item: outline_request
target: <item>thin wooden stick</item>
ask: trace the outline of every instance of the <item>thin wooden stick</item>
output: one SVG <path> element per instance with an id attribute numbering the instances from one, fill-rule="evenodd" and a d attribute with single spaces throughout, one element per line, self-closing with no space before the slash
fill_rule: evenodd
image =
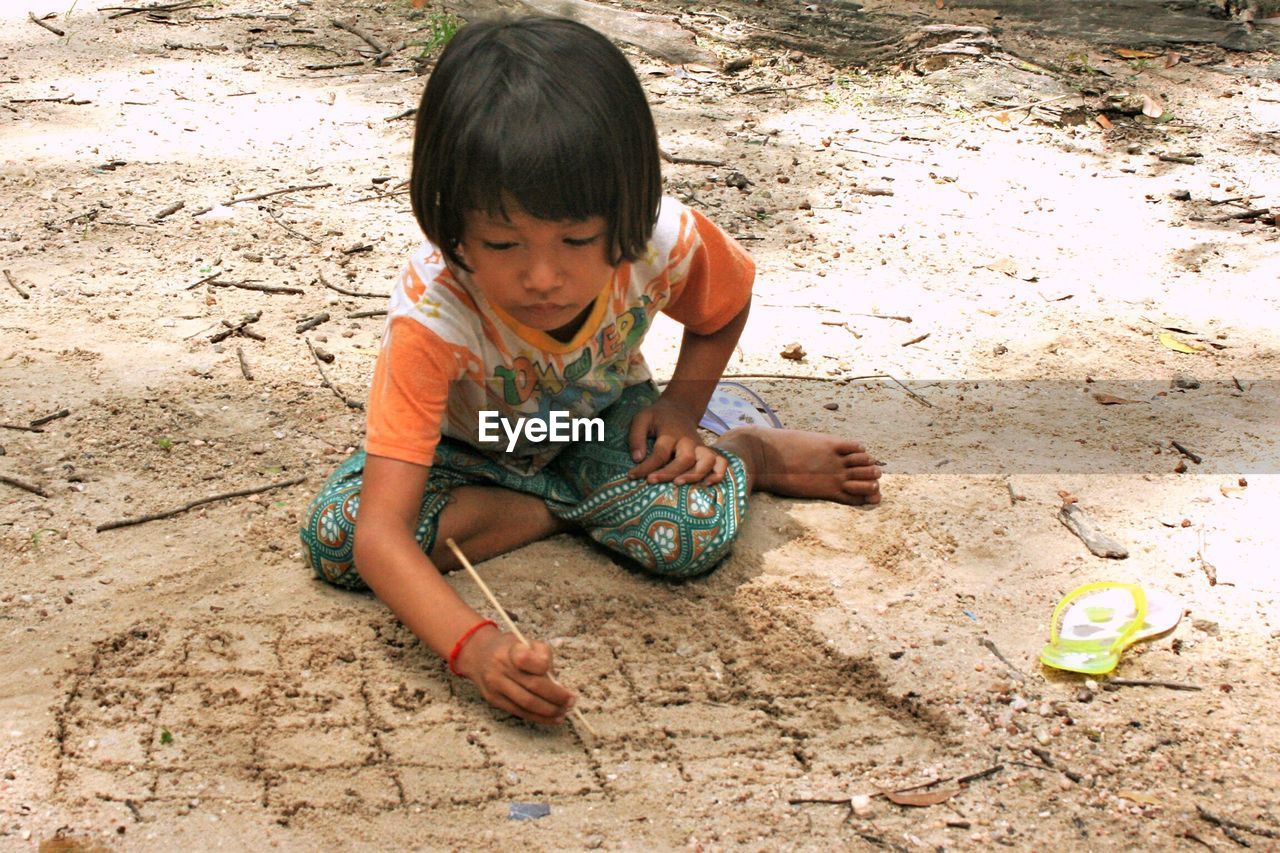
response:
<path id="1" fill-rule="evenodd" d="M 70 413 L 69 409 L 64 408 L 43 416 L 34 419 L 29 422 L 30 427 L 33 429 L 41 427 L 55 420 L 67 417 Z"/>
<path id="2" fill-rule="evenodd" d="M 458 547 L 452 538 L 447 538 L 446 543 L 455 555 L 485 596 L 491 605 L 499 614 L 509 630 L 515 635 L 520 642 L 526 645 L 531 645 L 498 601 L 490 589 Z M 586 730 L 592 737 L 599 738 L 598 734 L 587 721 L 579 709 L 575 706 L 571 711 L 575 718 Z M 551 678 L 552 682 L 559 685 L 555 679 Z"/>
<path id="3" fill-rule="evenodd" d="M 3 274 L 11 287 L 24 299 L 29 299 L 30 297 L 29 293 L 14 279 L 11 273 L 8 269 L 4 269 Z"/>
<path id="4" fill-rule="evenodd" d="M 375 50 L 378 55 L 389 55 L 390 52 L 385 44 L 378 40 L 368 33 L 354 25 L 350 24 L 335 19 L 330 23 L 334 26 L 358 37 Z"/>
<path id="5" fill-rule="evenodd" d="M 39 486 L 8 475 L 0 474 L 0 483 L 6 484 L 32 493 L 47 499 L 51 496 L 46 490 Z"/>
<path id="6" fill-rule="evenodd" d="M 261 284 L 254 280 L 234 281 L 211 280 L 205 283 L 215 287 L 232 287 L 266 293 L 293 294 L 301 294 L 306 293 L 302 288 Z"/>
<path id="7" fill-rule="evenodd" d="M 48 23 L 44 20 L 34 15 L 34 13 L 29 12 L 28 14 L 30 20 L 43 28 L 60 37 L 65 36 L 65 32 L 62 30 Z"/>
<path id="8" fill-rule="evenodd" d="M 276 489 L 297 485 L 307 480 L 306 475 L 289 480 L 258 487 L 229 492 L 195 500 L 171 510 L 101 524 L 96 527 L 96 532 L 101 532 L 151 521 L 173 517 L 201 505 L 232 498 L 257 494 Z"/>
<path id="9" fill-rule="evenodd" d="M 1159 680 L 1130 679 L 1122 678 L 1113 678 L 1107 680 L 1104 684 L 1105 689 L 1114 689 L 1120 687 L 1160 687 L 1173 690 L 1190 691 L 1200 691 L 1204 689 L 1200 686 L 1193 684 Z"/>
<path id="10" fill-rule="evenodd" d="M 323 286 L 342 294 L 355 297 L 370 298 L 386 298 L 387 294 L 383 293 L 371 293 L 349 290 L 331 283 L 324 277 L 322 272 L 317 271 L 318 279 Z"/>
<path id="11" fill-rule="evenodd" d="M 350 408 L 360 410 L 364 410 L 364 403 L 348 397 L 331 381 L 326 372 L 321 360 L 309 338 L 304 338 L 316 364 L 322 378 L 323 384 L 327 387 Z"/>
<path id="12" fill-rule="evenodd" d="M 247 381 L 254 381 L 254 377 L 248 364 L 247 359 L 241 347 L 237 346 L 236 352 L 242 374 Z"/>

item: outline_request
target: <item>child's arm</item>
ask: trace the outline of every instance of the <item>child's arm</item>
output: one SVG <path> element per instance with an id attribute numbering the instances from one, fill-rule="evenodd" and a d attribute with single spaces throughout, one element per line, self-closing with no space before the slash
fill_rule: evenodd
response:
<path id="1" fill-rule="evenodd" d="M 736 346 L 748 316 L 750 305 L 749 300 L 740 312 L 718 331 L 707 335 L 699 335 L 686 329 L 672 378 L 656 403 L 638 413 L 631 424 L 629 439 L 633 459 L 639 463 L 629 473 L 634 478 L 646 478 L 649 483 L 670 482 L 677 484 L 700 482 L 711 485 L 721 481 L 727 465 L 725 458 L 704 445 L 697 431 L 698 424 Z M 652 452 L 645 458 L 646 439 L 651 436 L 655 439 Z"/>
<path id="2" fill-rule="evenodd" d="M 430 469 L 424 466 L 369 454 L 366 464 L 356 527 L 355 561 L 361 576 L 374 592 L 424 644 L 445 658 L 461 636 L 484 619 L 458 596 L 418 545 L 413 535 Z M 475 682 L 486 701 L 521 718 L 545 724 L 560 724 L 574 701 L 574 695 L 548 677 L 552 659 L 550 647 L 540 641 L 528 646 L 493 627 L 484 627 L 466 641 L 455 662 L 458 672 Z"/>

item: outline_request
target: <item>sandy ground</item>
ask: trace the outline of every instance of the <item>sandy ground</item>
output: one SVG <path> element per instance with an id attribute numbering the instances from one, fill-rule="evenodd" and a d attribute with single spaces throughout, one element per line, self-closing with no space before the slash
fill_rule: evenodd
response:
<path id="1" fill-rule="evenodd" d="M 531 728 L 491 711 L 370 598 L 323 587 L 301 566 L 295 526 L 309 496 L 362 434 L 362 416 L 324 384 L 304 338 L 335 357 L 324 371 L 345 396 L 362 399 L 379 341 L 381 300 L 417 236 L 404 193 L 411 121 L 391 118 L 414 106 L 423 82 L 405 50 L 380 67 L 303 68 L 358 59 L 359 39 L 329 25 L 341 13 L 392 43 L 427 23 L 400 4 L 313 2 L 282 22 L 280 5 L 226 0 L 157 20 L 31 0 L 70 35 L 55 37 L 8 4 L 0 21 L 0 269 L 0 420 L 16 426 L 67 408 L 38 432 L 0 428 L 0 473 L 44 489 L 48 497 L 0 483 L 0 847 L 74 849 L 534 847 L 1177 849 L 1235 845 L 1196 809 L 1264 831 L 1280 832 L 1280 582 L 1275 571 L 1280 252 L 1273 218 L 1220 219 L 1232 211 L 1280 206 L 1280 83 L 1213 72 L 1206 65 L 1267 61 L 1197 48 L 1176 65 L 1090 46 L 1000 39 L 1026 59 L 1098 71 L 1091 85 L 1158 101 L 1162 120 L 1110 112 L 1111 126 L 1062 124 L 1011 106 L 1081 104 L 1073 80 L 980 56 L 925 73 L 887 66 L 868 74 L 729 38 L 754 30 L 733 16 L 684 16 L 713 51 L 755 63 L 735 74 L 672 66 L 636 52 L 667 152 L 724 164 L 667 166 L 667 186 L 741 237 L 760 263 L 755 309 L 732 373 L 796 376 L 748 380 L 792 425 L 862 438 L 885 463 L 884 504 L 871 511 L 758 496 L 735 554 L 707 579 L 670 587 L 630 573 L 572 535 L 553 538 L 481 567 L 530 634 L 550 639 L 600 739 Z M 1116 675 L 1199 687 L 1103 687 L 1037 664 L 1055 602 L 1078 583 L 1128 579 L 1178 595 L 1187 613 L 1174 633 L 1128 652 Z M 1096 558 L 1056 518 L 1065 494 L 1130 551 L 1126 560 Z M 98 525 L 300 476 L 306 482 L 103 533 Z M 992 21 L 926 3 L 895 3 L 898 23 Z M 645 349 L 659 374 L 671 370 L 678 329 L 658 328 Z M 933 782 L 939 805 L 898 806 L 878 793 Z M 209 342 L 222 323 L 260 310 L 259 335 Z M 542 820 L 509 821 L 511 803 L 548 803 Z M 213 274 L 297 293 L 193 284 Z M 300 335 L 297 324 L 324 311 L 331 319 Z M 1280 841 L 1231 829 L 1263 850 Z M 226 206 L 233 198 L 324 185 Z"/>

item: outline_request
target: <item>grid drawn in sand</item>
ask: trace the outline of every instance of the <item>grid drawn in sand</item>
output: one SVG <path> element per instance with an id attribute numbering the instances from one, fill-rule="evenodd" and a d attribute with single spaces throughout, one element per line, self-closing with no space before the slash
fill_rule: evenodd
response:
<path id="1" fill-rule="evenodd" d="M 602 739 L 586 745 L 568 729 L 550 731 L 519 723 L 486 707 L 470 686 L 449 678 L 441 665 L 389 617 L 362 622 L 352 612 L 332 612 L 301 626 L 268 617 L 208 623 L 152 622 L 99 642 L 73 675 L 58 715 L 59 793 L 124 803 L 142 820 L 150 812 L 180 810 L 193 799 L 268 811 L 283 823 L 302 810 L 336 808 L 362 814 L 468 805 L 533 797 L 605 801 L 686 789 L 708 799 L 809 776 L 856 772 L 873 764 L 878 754 L 928 753 L 945 734 L 938 722 L 888 693 L 870 663 L 812 649 L 814 638 L 757 601 L 716 616 L 703 603 L 671 596 L 661 605 L 683 625 L 699 622 L 710 629 L 690 638 L 661 635 L 646 602 L 617 599 L 614 609 L 560 598 L 564 613 L 591 613 L 590 624 L 558 614 L 555 627 L 580 630 L 561 644 L 558 657 Z M 766 643 L 750 626 L 753 612 L 771 633 Z M 529 613 L 554 612 L 531 600 Z"/>

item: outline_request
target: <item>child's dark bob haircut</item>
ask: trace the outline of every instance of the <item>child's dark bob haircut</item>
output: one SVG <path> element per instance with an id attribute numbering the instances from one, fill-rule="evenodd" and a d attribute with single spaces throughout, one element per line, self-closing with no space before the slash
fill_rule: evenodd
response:
<path id="1" fill-rule="evenodd" d="M 607 256 L 611 264 L 640 258 L 653 231 L 661 198 L 660 158 L 655 127 L 642 87 L 624 55 L 602 35 L 581 24 L 566 19 L 533 17 L 471 24 L 458 31 L 443 52 L 428 83 L 417 114 L 410 192 L 413 212 L 425 234 L 452 263 L 469 270 L 458 253 L 466 210 L 507 217 L 504 197 L 535 218 L 554 221 L 579 220 L 601 215 L 607 221 Z"/>

